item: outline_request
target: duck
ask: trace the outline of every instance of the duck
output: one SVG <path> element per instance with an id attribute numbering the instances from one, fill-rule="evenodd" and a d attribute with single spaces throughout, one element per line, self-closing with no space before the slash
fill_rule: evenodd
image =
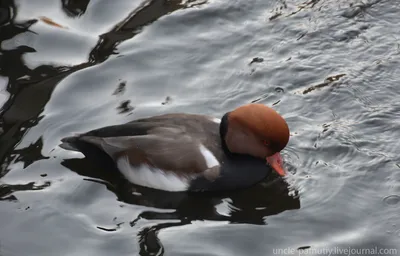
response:
<path id="1" fill-rule="evenodd" d="M 122 124 L 103 127 L 61 139 L 60 146 L 65 149 L 79 151 L 85 154 L 82 148 L 91 147 L 101 151 L 111 159 L 121 174 L 131 183 L 144 187 L 173 192 L 189 191 L 193 192 L 206 191 L 222 191 L 244 189 L 255 185 L 270 175 L 273 169 L 280 176 L 285 176 L 286 172 L 283 166 L 283 160 L 280 153 L 288 143 L 290 134 L 288 125 L 284 118 L 275 110 L 263 104 L 257 103 L 252 103 L 240 106 L 233 110 L 224 114 L 221 119 L 205 115 L 185 113 L 172 113 L 138 119 Z"/>

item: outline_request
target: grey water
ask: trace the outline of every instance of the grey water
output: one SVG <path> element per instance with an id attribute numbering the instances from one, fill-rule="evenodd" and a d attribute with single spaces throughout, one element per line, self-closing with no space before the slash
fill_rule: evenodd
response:
<path id="1" fill-rule="evenodd" d="M 309 252 L 315 255 L 335 255 L 400 255 L 400 29 L 400 5 L 398 1 L 384 0 L 212 0 L 1 0 L 0 5 L 0 256 L 49 255 L 299 255 Z M 246 190 L 214 194 L 194 194 L 170 193 L 143 188 L 130 184 L 106 163 L 89 161 L 81 154 L 60 149 L 60 139 L 73 134 L 153 115 L 176 112 L 198 113 L 219 117 L 236 107 L 251 102 L 258 102 L 272 107 L 284 116 L 291 130 L 290 142 L 282 153 L 289 176 L 283 180 L 274 176 Z"/>

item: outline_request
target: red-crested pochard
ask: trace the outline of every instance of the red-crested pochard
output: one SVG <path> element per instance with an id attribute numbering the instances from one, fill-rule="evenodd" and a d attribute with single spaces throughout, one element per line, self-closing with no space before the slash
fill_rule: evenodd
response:
<path id="1" fill-rule="evenodd" d="M 287 145 L 289 138 L 289 128 L 284 119 L 274 110 L 262 104 L 249 104 L 240 107 L 224 115 L 221 120 L 207 116 L 191 114 L 168 114 L 136 120 L 125 124 L 105 127 L 63 139 L 61 147 L 80 151 L 75 145 L 80 144 L 94 145 L 109 155 L 125 178 L 134 184 L 167 191 L 204 191 L 227 190 L 244 188 L 254 185 L 266 177 L 271 171 L 266 162 L 281 176 L 285 176 L 280 151 Z"/>

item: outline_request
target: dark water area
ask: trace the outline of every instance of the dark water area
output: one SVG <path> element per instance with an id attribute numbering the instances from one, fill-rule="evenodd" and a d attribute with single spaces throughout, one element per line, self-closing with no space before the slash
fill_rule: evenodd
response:
<path id="1" fill-rule="evenodd" d="M 387 0 L 158 0 L 142 1 L 74 0 L 0 0 L 0 256 L 52 255 L 298 255 L 312 249 L 313 255 L 328 255 L 325 250 L 335 250 L 329 255 L 349 255 L 339 250 L 352 249 L 352 255 L 400 255 L 400 71 L 400 3 Z M 162 192 L 131 185 L 109 166 L 107 161 L 91 162 L 81 154 L 64 150 L 58 146 L 63 137 L 108 125 L 124 123 L 131 120 L 163 113 L 182 112 L 205 114 L 218 117 L 238 106 L 249 102 L 259 102 L 273 107 L 285 117 L 291 130 L 291 139 L 282 154 L 290 174 L 285 180 L 271 177 L 247 190 L 214 194 L 191 194 Z M 381 250 L 374 253 L 365 249 Z"/>

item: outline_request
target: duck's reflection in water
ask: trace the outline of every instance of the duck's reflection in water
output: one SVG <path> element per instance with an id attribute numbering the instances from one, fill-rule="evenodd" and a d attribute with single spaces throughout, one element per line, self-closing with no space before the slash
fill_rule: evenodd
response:
<path id="1" fill-rule="evenodd" d="M 267 216 L 275 215 L 287 210 L 300 209 L 300 202 L 298 192 L 289 187 L 286 181 L 273 175 L 254 186 L 247 189 L 226 192 L 200 193 L 176 192 L 168 192 L 137 186 L 126 181 L 112 163 L 105 158 L 99 163 L 85 159 L 69 159 L 63 160 L 62 164 L 69 169 L 96 182 L 100 182 L 106 185 L 108 189 L 117 195 L 118 200 L 131 204 L 140 205 L 153 208 L 142 212 L 139 216 L 133 216 L 130 226 L 135 226 L 140 219 L 151 220 L 165 220 L 165 222 L 143 228 L 139 233 L 139 241 L 142 254 L 161 255 L 163 248 L 157 236 L 158 232 L 162 229 L 190 224 L 193 221 L 200 220 L 223 221 L 230 223 L 245 223 L 259 225 L 265 225 Z M 167 210 L 162 211 L 153 210 L 154 208 Z"/>

